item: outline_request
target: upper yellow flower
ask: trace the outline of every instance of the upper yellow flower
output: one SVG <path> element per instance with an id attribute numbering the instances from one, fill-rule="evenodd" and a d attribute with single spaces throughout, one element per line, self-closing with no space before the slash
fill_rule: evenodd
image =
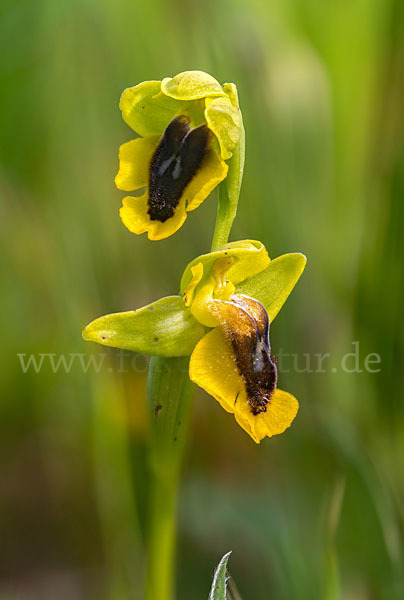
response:
<path id="1" fill-rule="evenodd" d="M 226 176 L 228 171 L 227 163 L 239 141 L 242 125 L 242 121 L 238 103 L 236 85 L 229 83 L 221 85 L 210 75 L 201 71 L 187 71 L 170 78 L 166 78 L 161 81 L 147 81 L 123 91 L 120 103 L 123 119 L 140 137 L 123 144 L 119 151 L 120 166 L 115 182 L 118 188 L 125 191 L 134 191 L 146 188 L 142 195 L 125 197 L 120 212 L 122 221 L 129 230 L 137 234 L 148 232 L 149 239 L 158 240 L 170 236 L 181 227 L 187 216 L 187 212 L 197 208 Z"/>

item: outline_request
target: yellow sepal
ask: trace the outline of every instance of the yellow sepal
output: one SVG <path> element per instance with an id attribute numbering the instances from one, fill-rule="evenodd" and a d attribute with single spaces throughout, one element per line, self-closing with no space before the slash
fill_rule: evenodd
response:
<path id="1" fill-rule="evenodd" d="M 280 310 L 299 279 L 305 267 L 307 260 L 303 254 L 297 253 L 289 253 L 278 257 L 272 260 L 268 266 L 263 271 L 258 274 L 253 274 L 238 285 L 235 292 L 254 298 L 263 304 L 267 311 L 271 323 Z"/>
<path id="2" fill-rule="evenodd" d="M 169 123 L 181 109 L 181 103 L 169 97 L 161 92 L 161 81 L 145 81 L 135 86 L 125 89 L 121 96 L 120 103 L 120 107 L 124 121 L 137 133 L 142 136 L 157 135 L 161 135 Z"/>
<path id="3" fill-rule="evenodd" d="M 178 74 L 174 77 L 170 78 L 164 78 L 161 83 L 161 90 L 166 96 L 177 100 L 186 101 L 195 100 L 207 97 L 216 96 L 225 96 L 223 89 L 219 82 L 209 74 L 202 71 L 195 70 L 193 71 L 186 71 Z"/>

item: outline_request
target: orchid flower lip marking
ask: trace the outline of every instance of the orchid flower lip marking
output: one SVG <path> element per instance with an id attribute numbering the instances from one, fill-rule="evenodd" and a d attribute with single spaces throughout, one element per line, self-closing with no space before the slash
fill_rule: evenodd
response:
<path id="1" fill-rule="evenodd" d="M 277 377 L 276 359 L 271 353 L 269 334 L 269 320 L 265 308 L 257 301 L 244 295 L 234 295 L 229 302 L 238 307 L 238 316 L 243 322 L 240 327 L 228 321 L 223 328 L 232 346 L 238 370 L 245 382 L 248 400 L 251 412 L 255 416 L 266 411 L 276 387 Z"/>
<path id="2" fill-rule="evenodd" d="M 173 216 L 176 208 L 185 189 L 201 166 L 203 159 L 206 154 L 210 137 L 210 132 L 206 124 L 191 129 L 190 121 L 188 117 L 181 115 L 174 118 L 167 127 L 151 159 L 149 173 L 149 188 L 148 211 L 151 220 L 164 222 Z"/>

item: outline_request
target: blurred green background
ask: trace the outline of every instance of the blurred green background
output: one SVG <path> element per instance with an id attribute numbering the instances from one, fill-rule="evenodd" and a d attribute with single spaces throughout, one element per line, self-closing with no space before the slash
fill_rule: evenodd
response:
<path id="1" fill-rule="evenodd" d="M 209 248 L 215 217 L 215 198 L 211 196 L 174 237 L 155 244 L 129 233 L 120 222 L 118 211 L 123 194 L 114 188 L 119 144 L 134 137 L 121 118 L 117 103 L 122 89 L 146 79 L 158 79 L 189 69 L 201 69 L 238 85 L 247 134 L 247 161 L 240 205 L 231 239 L 261 239 L 273 257 L 288 251 L 303 251 L 309 259 L 307 270 L 272 328 L 273 352 L 297 355 L 280 373 L 280 386 L 296 395 L 302 407 L 291 429 L 257 447 L 212 398 L 199 391 L 195 399 L 180 501 L 178 552 L 178 600 L 207 598 L 214 566 L 225 551 L 233 550 L 229 566 L 243 600 L 295 599 L 396 600 L 404 598 L 403 540 L 404 528 L 404 327 L 401 315 L 404 298 L 402 225 L 404 215 L 403 72 L 404 50 L 403 5 L 402 0 L 206 0 L 141 1 L 86 0 L 3 0 L 1 4 L 1 165 L 0 169 L 2 264 L 1 317 L 0 600 L 142 599 L 144 516 L 147 509 L 146 476 L 147 413 L 145 399 L 146 360 L 82 342 L 81 327 L 101 314 L 134 308 L 176 291 L 185 263 Z M 92 367 L 85 373 L 77 357 L 69 368 L 52 369 L 48 357 L 37 374 L 32 366 L 24 373 L 19 355 L 42 354 L 106 356 L 99 373 Z M 358 347 L 361 372 L 346 372 L 341 367 L 342 357 Z M 369 352 L 381 355 L 380 371 L 373 374 L 363 367 Z M 330 353 L 321 372 L 317 372 L 315 354 Z M 345 360 L 352 371 L 355 358 Z"/>

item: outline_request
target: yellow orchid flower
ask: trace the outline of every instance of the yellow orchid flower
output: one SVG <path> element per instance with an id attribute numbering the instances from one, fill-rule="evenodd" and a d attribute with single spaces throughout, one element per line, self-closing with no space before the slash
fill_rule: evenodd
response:
<path id="1" fill-rule="evenodd" d="M 233 413 L 238 423 L 258 444 L 263 437 L 281 433 L 291 424 L 298 410 L 297 400 L 290 394 L 277 388 L 277 376 L 276 359 L 271 353 L 269 338 L 270 325 L 289 295 L 305 267 L 306 258 L 300 253 L 286 254 L 271 261 L 264 246 L 258 241 L 241 241 L 227 244 L 215 251 L 201 256 L 190 263 L 185 270 L 181 282 L 181 295 L 164 298 L 138 310 L 104 316 L 90 323 L 83 331 L 84 338 L 101 344 L 159 356 L 190 356 L 189 374 L 191 379 L 216 399 L 226 411 Z"/>
<path id="2" fill-rule="evenodd" d="M 298 411 L 298 402 L 292 395 L 277 388 L 277 374 L 276 359 L 271 353 L 269 334 L 270 325 L 295 284 L 304 268 L 306 260 L 302 254 L 288 254 L 271 261 L 263 245 L 258 242 L 246 242 L 229 243 L 217 251 L 192 262 L 184 273 L 182 284 L 185 302 L 199 322 L 214 329 L 208 332 L 196 345 L 191 356 L 189 371 L 191 379 L 216 399 L 226 411 L 233 413 L 240 426 L 258 443 L 265 437 L 281 433 L 291 424 Z"/>
<path id="3" fill-rule="evenodd" d="M 236 86 L 230 83 L 221 85 L 210 75 L 201 71 L 187 71 L 170 78 L 166 78 L 161 81 L 147 81 L 123 91 L 120 103 L 123 119 L 140 137 L 121 145 L 119 154 L 120 166 L 115 182 L 118 189 L 130 192 L 146 189 L 141 195 L 124 197 L 120 213 L 122 221 L 131 232 L 138 234 L 147 232 L 150 240 L 159 240 L 170 236 L 182 226 L 189 211 L 195 210 L 228 174 L 228 162 L 240 140 L 242 125 Z"/>

